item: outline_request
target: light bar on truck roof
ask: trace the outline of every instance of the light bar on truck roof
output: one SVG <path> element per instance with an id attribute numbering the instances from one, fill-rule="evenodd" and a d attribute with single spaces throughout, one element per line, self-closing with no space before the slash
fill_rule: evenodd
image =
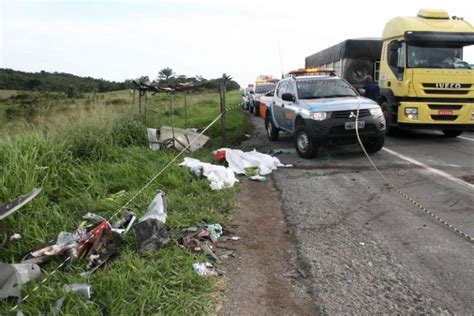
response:
<path id="1" fill-rule="evenodd" d="M 335 70 L 334 69 L 326 68 L 300 68 L 296 70 L 294 70 L 289 72 L 288 75 L 297 76 L 304 76 L 320 74 L 334 74 L 335 72 Z"/>

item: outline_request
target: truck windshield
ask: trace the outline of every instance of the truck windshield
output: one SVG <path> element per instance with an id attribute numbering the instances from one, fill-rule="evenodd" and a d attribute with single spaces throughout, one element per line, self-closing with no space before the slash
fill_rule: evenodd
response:
<path id="1" fill-rule="evenodd" d="M 260 84 L 262 85 L 257 85 L 255 89 L 255 93 L 263 94 L 275 89 L 276 84 Z"/>
<path id="2" fill-rule="evenodd" d="M 297 90 L 299 99 L 309 99 L 326 98 L 330 98 L 351 96 L 357 96 L 357 95 L 353 88 L 343 80 L 331 79 L 333 80 L 319 80 L 297 81 Z"/>
<path id="3" fill-rule="evenodd" d="M 423 46 L 418 46 L 414 44 L 409 44 L 407 50 L 407 64 L 408 68 L 433 68 L 454 69 L 452 68 L 461 69 L 471 69 L 470 62 L 463 60 L 463 47 L 445 47 Z"/>

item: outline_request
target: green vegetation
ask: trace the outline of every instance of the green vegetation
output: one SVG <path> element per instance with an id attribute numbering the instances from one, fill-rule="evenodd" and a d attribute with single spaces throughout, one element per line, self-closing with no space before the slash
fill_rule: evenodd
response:
<path id="1" fill-rule="evenodd" d="M 0 256 L 4 262 L 17 262 L 31 249 L 54 241 L 59 231 L 72 231 L 79 225 L 85 212 L 93 212 L 109 218 L 178 152 L 173 150 L 149 151 L 144 128 L 171 124 L 170 95 L 155 95 L 150 97 L 145 121 L 137 119 L 137 100 L 132 107 L 132 94 L 128 91 L 89 95 L 85 98 L 68 100 L 37 97 L 36 104 L 42 104 L 41 109 L 28 119 L 21 111 L 9 119 L 4 112 L 0 122 L 0 204 L 9 201 L 37 186 L 43 186 L 43 192 L 27 206 L 2 221 L 1 225 L 6 226 L 24 237 L 0 250 Z M 126 236 L 121 257 L 105 270 L 100 270 L 86 279 L 78 275 L 85 267 L 83 262 L 75 263 L 71 271 L 56 273 L 19 308 L 28 315 L 48 312 L 55 299 L 65 295 L 62 289 L 64 284 L 89 282 L 94 288 L 94 305 L 72 294 L 67 294 L 63 314 L 99 315 L 103 305 L 111 315 L 164 314 L 207 314 L 213 312 L 217 301 L 218 283 L 215 279 L 197 276 L 192 269 L 192 263 L 207 259 L 178 247 L 174 240 L 159 252 L 143 257 L 137 253 L 134 230 Z M 185 168 L 180 168 L 175 164 L 163 174 L 131 204 L 131 208 L 141 216 L 157 190 L 166 191 L 168 206 L 168 226 L 174 234 L 181 228 L 206 222 L 226 223 L 234 205 L 237 188 L 211 192 L 207 180 L 198 179 Z M 173 95 L 177 115 L 176 126 L 203 128 L 219 114 L 219 102 L 217 93 L 187 94 L 188 120 L 184 116 L 184 94 Z M 246 123 L 242 111 L 232 111 L 227 114 L 228 138 L 231 143 L 239 143 L 246 131 Z M 208 146 L 192 154 L 185 155 L 212 162 L 212 151 L 221 144 L 219 121 L 206 134 L 212 138 Z M 52 271 L 61 262 L 59 258 L 43 266 L 43 277 Z M 236 91 L 227 95 L 229 106 L 237 104 L 240 97 Z M 0 314 L 7 315 L 15 300 L 0 305 Z M 7 106 L 13 108 L 22 104 L 10 100 Z M 31 283 L 25 293 L 35 285 Z"/>
<path id="2" fill-rule="evenodd" d="M 121 82 L 115 82 L 102 79 L 97 79 L 89 77 L 82 77 L 66 73 L 50 72 L 43 71 L 36 73 L 25 72 L 9 69 L 0 68 L 0 89 L 6 89 L 32 91 L 51 91 L 62 92 L 73 97 L 80 93 L 93 92 L 93 91 L 102 92 L 121 90 L 132 87 L 131 81 Z"/>

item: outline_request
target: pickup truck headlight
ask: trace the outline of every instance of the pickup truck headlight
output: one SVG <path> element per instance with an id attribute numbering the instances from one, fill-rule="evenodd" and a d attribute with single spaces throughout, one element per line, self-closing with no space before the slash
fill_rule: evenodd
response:
<path id="1" fill-rule="evenodd" d="M 374 108 L 369 110 L 371 115 L 374 116 L 382 116 L 383 114 L 382 110 L 380 109 L 382 108 Z"/>
<path id="2" fill-rule="evenodd" d="M 309 116 L 310 118 L 317 121 L 321 121 L 327 118 L 328 116 L 327 112 L 313 112 L 309 114 Z"/>

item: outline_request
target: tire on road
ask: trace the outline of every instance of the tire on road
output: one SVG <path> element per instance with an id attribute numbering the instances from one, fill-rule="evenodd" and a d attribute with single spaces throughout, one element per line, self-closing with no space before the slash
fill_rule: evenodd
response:
<path id="1" fill-rule="evenodd" d="M 310 159 L 316 157 L 318 149 L 318 145 L 312 140 L 308 134 L 304 125 L 299 125 L 296 129 L 294 137 L 295 145 L 296 150 L 299 156 L 306 159 Z"/>
<path id="2" fill-rule="evenodd" d="M 378 136 L 371 139 L 369 141 L 363 142 L 363 144 L 367 152 L 367 153 L 371 154 L 375 153 L 379 151 L 383 148 L 384 144 L 385 137 L 383 134 L 382 136 Z"/>
<path id="3" fill-rule="evenodd" d="M 398 131 L 399 130 L 395 127 L 391 126 L 392 119 L 392 115 L 389 101 L 385 100 L 383 100 L 380 105 L 386 122 L 386 126 L 385 133 L 387 135 L 396 135 Z"/>
<path id="4" fill-rule="evenodd" d="M 442 131 L 446 138 L 447 137 L 456 137 L 462 134 L 463 131 L 455 130 L 442 130 Z"/>
<path id="5" fill-rule="evenodd" d="M 279 129 L 276 127 L 275 126 L 271 118 L 270 114 L 268 114 L 265 119 L 265 127 L 268 139 L 271 141 L 277 141 L 279 138 Z"/>

